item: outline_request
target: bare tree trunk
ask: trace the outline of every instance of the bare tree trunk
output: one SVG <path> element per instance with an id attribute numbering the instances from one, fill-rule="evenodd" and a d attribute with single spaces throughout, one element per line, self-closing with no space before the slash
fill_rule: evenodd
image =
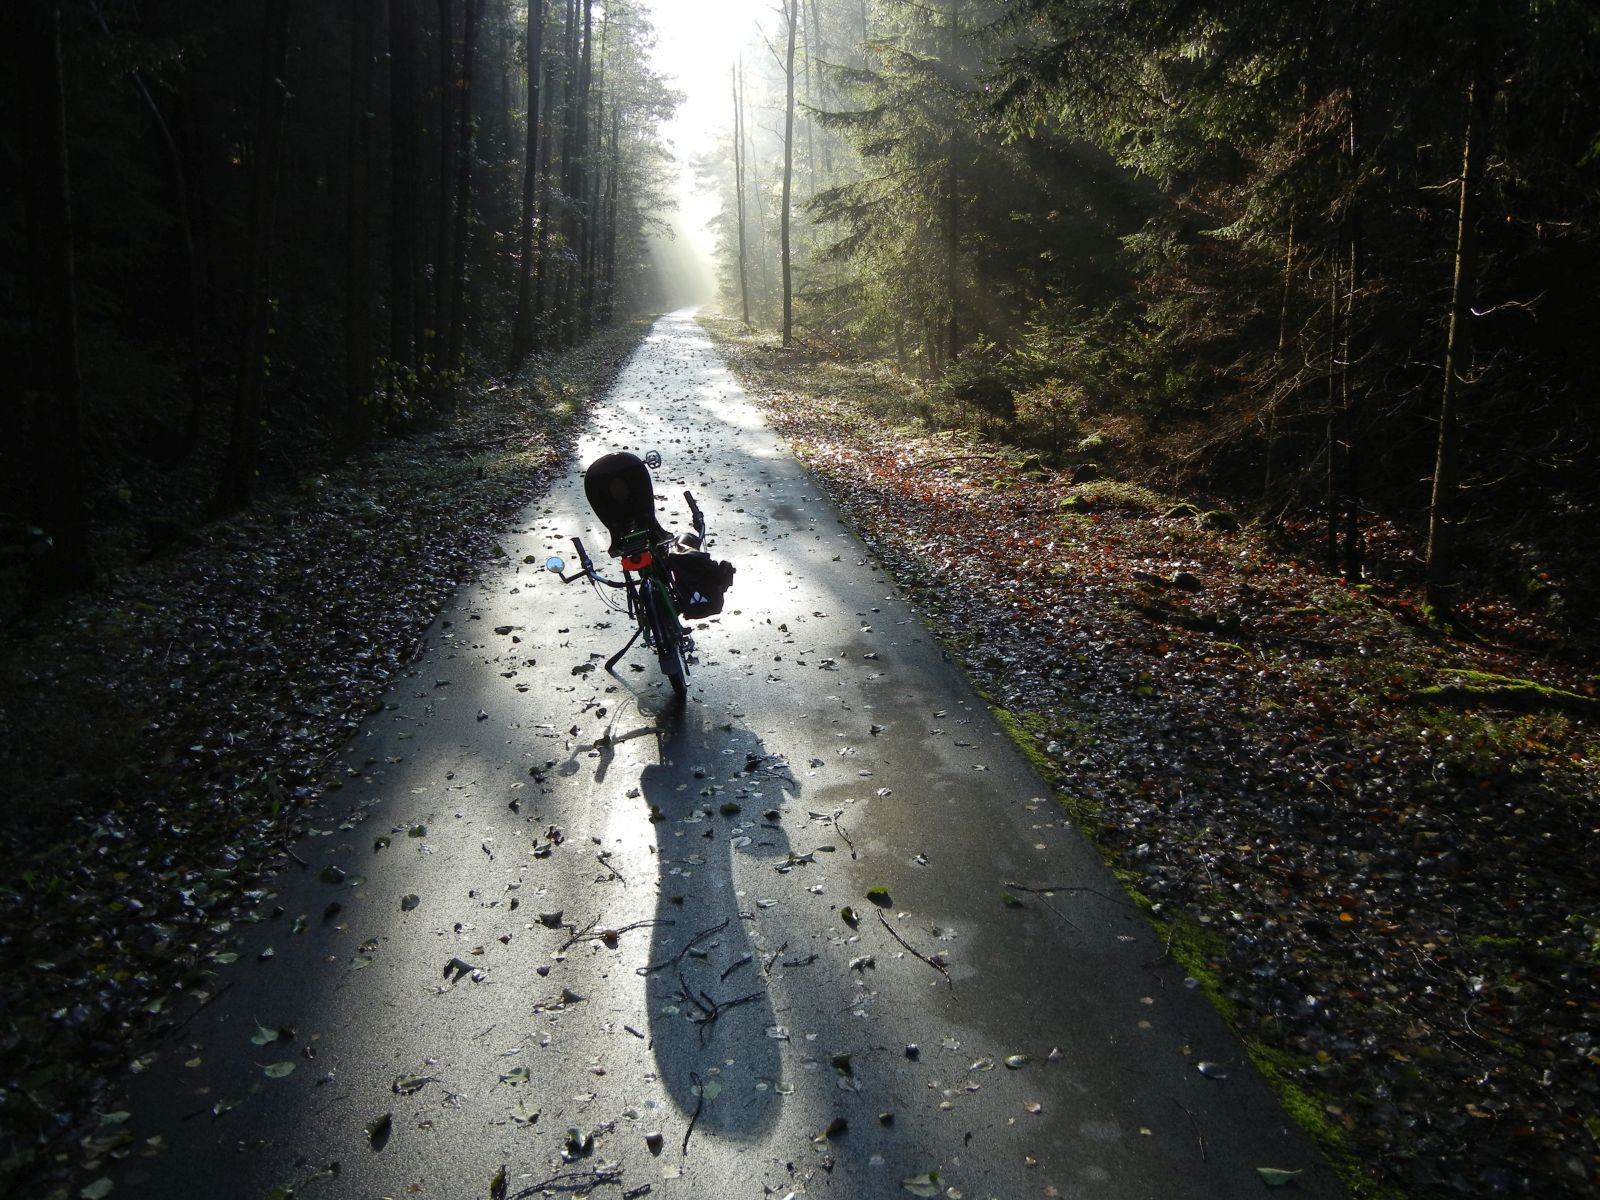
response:
<path id="1" fill-rule="evenodd" d="M 1489 111 L 1489 89 L 1486 37 L 1480 28 L 1474 52 L 1473 74 L 1468 91 L 1468 113 L 1464 130 L 1458 202 L 1458 225 L 1439 417 L 1439 431 L 1431 498 L 1425 582 L 1427 602 L 1435 608 L 1447 607 L 1456 582 L 1457 548 L 1455 544 L 1456 494 L 1460 483 L 1459 412 L 1460 395 L 1472 349 L 1471 308 L 1477 285 L 1477 222 L 1480 204 L 1479 188 Z"/>
<path id="2" fill-rule="evenodd" d="M 556 153 L 564 154 L 566 150 L 566 137 L 553 141 L 558 115 L 564 113 L 570 80 L 565 59 L 561 69 L 552 73 L 543 99 L 545 129 L 543 159 L 540 174 L 540 196 L 535 304 L 541 330 L 548 324 L 555 326 L 557 344 L 560 340 L 559 317 L 552 315 L 550 296 L 559 283 L 559 273 L 550 252 L 552 184 L 556 170 Z M 563 13 L 563 20 L 570 20 L 571 0 L 567 0 Z"/>
<path id="3" fill-rule="evenodd" d="M 817 104 L 828 105 L 831 89 L 824 86 L 825 78 L 822 72 L 822 65 L 828 61 L 824 38 L 824 29 L 817 0 L 810 0 L 808 30 L 818 63 L 818 77 Z M 831 136 L 825 130 L 821 139 L 822 159 L 822 177 L 831 181 L 833 172 Z M 813 194 L 816 187 L 813 181 Z"/>
<path id="4" fill-rule="evenodd" d="M 945 286 L 947 306 L 946 363 L 953 363 L 958 355 L 960 330 L 957 298 L 960 235 L 959 218 L 959 177 L 956 158 L 957 134 L 956 123 L 952 120 L 947 142 L 945 238 Z M 947 58 L 954 92 L 958 77 L 958 65 L 960 0 L 950 0 L 949 31 Z"/>
<path id="5" fill-rule="evenodd" d="M 1360 192 L 1361 168 L 1358 135 L 1359 99 L 1353 95 L 1349 112 L 1347 152 L 1354 188 L 1347 215 L 1347 264 L 1342 336 L 1341 396 L 1344 430 L 1344 492 L 1343 572 L 1347 581 L 1353 583 L 1361 581 L 1363 569 L 1359 514 L 1362 446 L 1360 414 L 1357 410 L 1357 365 L 1355 331 L 1364 252 Z"/>
<path id="6" fill-rule="evenodd" d="M 603 272 L 603 290 L 599 319 L 602 325 L 610 325 L 614 317 L 617 231 L 620 209 L 620 159 L 619 154 L 621 117 L 620 106 L 613 105 L 611 116 L 610 149 L 610 168 L 606 206 L 606 227 Z"/>
<path id="7" fill-rule="evenodd" d="M 420 159 L 416 82 L 415 0 L 389 0 L 391 95 L 390 129 L 392 166 L 390 252 L 391 329 L 389 358 L 399 367 L 416 366 L 418 301 L 417 294 L 417 178 Z"/>
<path id="8" fill-rule="evenodd" d="M 1277 367 L 1283 370 L 1288 344 L 1288 326 L 1293 284 L 1293 274 L 1296 247 L 1295 236 L 1295 217 L 1291 214 L 1286 239 L 1277 346 Z M 1281 399 L 1272 398 L 1266 415 L 1265 458 L 1262 488 L 1263 500 L 1270 505 L 1276 482 L 1275 472 L 1278 443 L 1279 408 L 1294 392 L 1290 393 Z"/>
<path id="9" fill-rule="evenodd" d="M 780 221 L 780 245 L 783 298 L 782 344 L 785 349 L 792 347 L 792 265 L 790 229 L 793 162 L 793 139 L 795 88 L 795 73 L 794 66 L 798 20 L 797 8 L 798 0 L 788 0 L 786 11 L 788 30 L 786 62 L 786 95 L 784 153 L 784 167 Z"/>
<path id="10" fill-rule="evenodd" d="M 349 188 L 346 205 L 346 232 L 347 252 L 345 309 L 346 389 L 341 438 L 348 447 L 361 443 L 369 433 L 372 398 L 370 224 L 370 176 L 374 117 L 372 105 L 373 0 L 352 0 L 351 82 L 348 145 Z"/>
<path id="11" fill-rule="evenodd" d="M 248 254 L 246 268 L 241 350 L 228 449 L 213 504 L 214 511 L 227 512 L 243 507 L 252 496 L 258 468 L 259 440 L 263 399 L 268 311 L 268 279 L 278 167 L 282 156 L 283 131 L 288 92 L 286 80 L 289 15 L 289 0 L 266 0 Z"/>
<path id="12" fill-rule="evenodd" d="M 1324 485 L 1325 519 L 1325 563 L 1329 570 L 1336 568 L 1338 550 L 1341 425 L 1340 419 L 1339 340 L 1340 284 L 1341 264 L 1337 246 L 1330 262 L 1330 268 L 1326 339 L 1326 419 L 1325 423 L 1326 465 Z"/>
<path id="13" fill-rule="evenodd" d="M 592 332 L 599 286 L 598 271 L 598 248 L 603 234 L 602 179 L 605 168 L 604 143 L 606 91 L 605 64 L 610 26 L 608 10 L 602 9 L 598 62 L 594 62 L 592 54 L 586 53 L 587 79 L 585 89 L 585 177 L 579 303 L 579 338 L 586 341 Z M 587 101 L 593 96 L 592 113 Z"/>
<path id="14" fill-rule="evenodd" d="M 565 304 L 568 323 L 567 344 L 574 345 L 582 341 L 587 333 L 583 303 L 583 274 L 591 219 L 587 204 L 590 135 L 589 122 L 589 101 L 592 82 L 592 0 L 582 0 L 583 21 L 573 127 L 575 132 L 572 157 L 569 163 L 569 185 L 566 189 L 571 219 L 571 235 L 567 249 L 569 264 Z"/>
<path id="15" fill-rule="evenodd" d="M 744 168 L 743 139 L 742 64 L 733 68 L 734 138 L 734 155 L 739 287 L 743 325 L 747 330 L 750 326 L 750 314 L 747 275 L 746 252 L 746 215 L 743 172 Z"/>
<path id="16" fill-rule="evenodd" d="M 538 190 L 539 140 L 541 118 L 540 91 L 545 0 L 529 0 L 526 39 L 528 74 L 527 131 L 518 240 L 518 294 L 511 353 L 512 366 L 519 365 L 534 348 L 536 320 L 533 281 L 535 204 Z"/>
<path id="17" fill-rule="evenodd" d="M 446 369 L 446 333 L 450 311 L 450 288 L 454 276 L 452 242 L 454 227 L 455 195 L 453 185 L 457 169 L 455 103 L 460 81 L 455 62 L 452 11 L 455 0 L 437 0 L 439 49 L 438 68 L 438 108 L 436 116 L 439 155 L 437 220 L 433 249 L 433 309 L 426 333 L 424 357 L 436 371 Z"/>
<path id="18" fill-rule="evenodd" d="M 32 396 L 27 415 L 32 451 L 24 468 L 33 470 L 33 515 L 48 539 L 38 579 L 48 589 L 87 582 L 92 576 L 84 462 L 75 280 L 59 8 L 58 0 L 18 0 L 6 24 L 12 31 L 22 155 L 22 187 L 27 230 L 30 315 L 26 317 L 31 363 L 23 394 Z"/>
<path id="19" fill-rule="evenodd" d="M 456 143 L 457 156 L 453 206 L 454 224 L 452 239 L 450 302 L 444 368 L 451 371 L 459 370 L 463 365 L 464 297 L 466 284 L 472 165 L 474 150 L 473 96 L 475 87 L 476 51 L 481 22 L 483 0 L 469 0 L 464 18 L 459 117 L 459 133 Z"/>

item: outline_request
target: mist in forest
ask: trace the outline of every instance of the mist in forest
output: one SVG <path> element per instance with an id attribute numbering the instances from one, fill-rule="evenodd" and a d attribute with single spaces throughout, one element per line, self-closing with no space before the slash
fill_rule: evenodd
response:
<path id="1" fill-rule="evenodd" d="M 651 237 L 648 250 L 657 281 L 659 307 L 666 311 L 706 304 L 714 298 L 716 290 L 712 259 L 704 238 L 685 228 L 682 209 L 667 216 L 670 237 L 657 233 Z"/>

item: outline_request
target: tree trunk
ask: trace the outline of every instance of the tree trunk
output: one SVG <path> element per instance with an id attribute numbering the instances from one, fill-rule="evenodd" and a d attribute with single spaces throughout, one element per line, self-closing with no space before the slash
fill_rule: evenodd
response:
<path id="1" fill-rule="evenodd" d="M 739 289 L 743 327 L 750 329 L 750 313 L 747 276 L 746 215 L 744 187 L 742 77 L 742 65 L 733 68 L 734 142 L 738 269 Z"/>
<path id="2" fill-rule="evenodd" d="M 290 0 L 266 0 L 259 100 L 245 283 L 241 349 L 228 448 L 213 506 L 215 512 L 230 512 L 242 507 L 250 500 L 258 473 L 259 433 L 262 417 L 267 328 L 269 319 L 268 279 L 278 167 L 282 156 L 283 131 L 288 92 L 286 80 Z"/>
<path id="3" fill-rule="evenodd" d="M 959 349 L 959 318 L 956 292 L 958 284 L 960 231 L 959 222 L 959 177 L 956 158 L 957 122 L 952 119 L 947 141 L 945 239 L 945 285 L 948 314 L 946 337 L 946 364 L 955 362 Z M 949 37 L 947 52 L 953 94 L 958 84 L 958 65 L 960 0 L 950 0 Z"/>
<path id="4" fill-rule="evenodd" d="M 810 0 L 809 19 L 809 32 L 818 62 L 818 77 L 817 102 L 822 105 L 828 105 L 832 89 L 824 86 L 825 80 L 822 69 L 827 60 L 827 51 L 824 41 L 824 29 L 817 0 Z M 825 131 L 821 140 L 822 158 L 822 178 L 831 181 L 833 176 L 832 149 L 832 137 Z"/>
<path id="5" fill-rule="evenodd" d="M 457 94 L 460 90 L 460 80 L 455 61 L 452 22 L 452 10 L 455 0 L 437 0 L 439 45 L 439 96 L 437 117 L 439 154 L 437 223 L 433 261 L 434 303 L 424 355 L 436 371 L 448 370 L 447 331 L 451 313 L 451 289 L 455 274 L 453 239 L 457 198 L 455 186 L 458 170 L 457 145 L 455 139 Z"/>
<path id="6" fill-rule="evenodd" d="M 611 190 L 605 261 L 605 300 L 602 315 L 604 323 L 609 326 L 613 322 L 615 311 L 617 244 L 620 215 L 621 173 L 620 140 L 621 116 L 620 107 L 614 107 L 612 117 L 611 152 L 612 163 Z"/>
<path id="7" fill-rule="evenodd" d="M 390 278 L 391 331 L 389 357 L 398 368 L 416 366 L 418 305 L 416 291 L 417 261 L 417 177 L 420 160 L 415 65 L 415 14 L 412 0 L 389 0 L 392 181 L 391 185 Z"/>
<path id="8" fill-rule="evenodd" d="M 786 11 L 788 26 L 788 35 L 786 61 L 786 98 L 783 172 L 780 224 L 780 250 L 782 275 L 783 307 L 782 344 L 784 348 L 792 347 L 792 266 L 790 224 L 793 160 L 793 141 L 795 86 L 794 64 L 798 21 L 797 14 L 797 0 L 788 0 Z"/>
<path id="9" fill-rule="evenodd" d="M 81 382 L 78 353 L 76 294 L 60 28 L 60 6 L 57 0 L 14 0 L 11 42 L 15 56 L 22 157 L 22 188 L 26 223 L 30 311 L 25 320 L 31 363 L 24 389 L 29 433 L 27 469 L 34 471 L 32 515 L 48 539 L 38 573 L 41 584 L 52 589 L 87 582 L 92 576 L 83 446 Z"/>
<path id="10" fill-rule="evenodd" d="M 537 236 L 537 268 L 535 292 L 535 306 L 540 328 L 550 325 L 556 327 L 556 343 L 560 341 L 559 322 L 551 311 L 551 296 L 559 282 L 559 274 L 550 252 L 552 225 L 551 202 L 557 166 L 552 152 L 565 153 L 566 141 L 564 136 L 557 142 L 552 140 L 557 124 L 558 114 L 564 114 L 568 80 L 565 58 L 561 70 L 552 72 L 543 98 L 545 127 L 543 160 L 540 173 L 539 226 Z M 563 19 L 569 19 L 572 3 L 568 0 L 563 13 Z"/>
<path id="11" fill-rule="evenodd" d="M 1326 420 L 1325 424 L 1326 464 L 1324 487 L 1325 513 L 1325 565 L 1331 571 L 1337 567 L 1338 536 L 1340 516 L 1339 493 L 1341 440 L 1339 362 L 1340 259 L 1337 246 L 1331 259 L 1327 313 L 1326 348 Z"/>
<path id="12" fill-rule="evenodd" d="M 468 239 L 471 192 L 471 169 L 474 151 L 473 95 L 474 91 L 477 43 L 480 30 L 483 0 L 468 0 L 464 21 L 459 106 L 459 135 L 456 142 L 457 156 L 453 209 L 454 217 L 451 288 L 445 370 L 458 371 L 463 366 L 464 298 L 466 284 Z"/>
<path id="13" fill-rule="evenodd" d="M 1284 370 L 1288 345 L 1288 329 L 1290 308 L 1293 291 L 1293 274 L 1296 247 L 1295 236 L 1295 216 L 1291 213 L 1287 232 L 1277 342 L 1276 365 L 1279 370 Z M 1262 494 L 1264 502 L 1271 505 L 1276 484 L 1275 468 L 1278 445 L 1279 409 L 1293 394 L 1292 390 L 1282 398 L 1270 397 L 1267 409 Z"/>
<path id="14" fill-rule="evenodd" d="M 1472 349 L 1471 308 L 1477 286 L 1477 222 L 1480 204 L 1479 188 L 1489 111 L 1489 88 L 1486 37 L 1480 29 L 1474 51 L 1473 73 L 1468 92 L 1468 113 L 1464 130 L 1458 201 L 1458 224 L 1439 416 L 1439 430 L 1431 498 L 1425 581 L 1427 603 L 1438 609 L 1447 608 L 1455 585 L 1457 570 L 1455 537 L 1456 495 L 1460 480 L 1459 447 L 1459 413 L 1460 395 Z"/>
<path id="15" fill-rule="evenodd" d="M 1363 569 L 1359 511 L 1362 458 L 1362 424 L 1357 407 L 1357 359 L 1355 341 L 1357 306 L 1363 267 L 1363 238 L 1361 204 L 1359 191 L 1362 172 L 1357 132 L 1358 98 L 1352 97 L 1349 116 L 1348 154 L 1354 189 L 1348 208 L 1346 281 L 1342 332 L 1341 397 L 1344 431 L 1344 492 L 1343 575 L 1348 582 L 1355 583 L 1362 579 Z"/>
<path id="16" fill-rule="evenodd" d="M 575 133 L 567 193 L 572 233 L 567 250 L 570 265 L 567 277 L 566 307 L 568 319 L 567 345 L 577 345 L 587 334 L 583 298 L 585 289 L 584 272 L 591 221 L 588 205 L 589 157 L 590 153 L 589 102 L 592 83 L 592 0 L 583 0 L 583 21 L 573 129 Z"/>
<path id="17" fill-rule="evenodd" d="M 372 388 L 370 227 L 370 180 L 373 128 L 372 96 L 373 0 L 352 0 L 351 82 L 348 139 L 349 188 L 346 206 L 346 244 L 347 256 L 345 311 L 346 361 L 346 391 L 341 436 L 347 448 L 365 440 L 371 428 Z"/>
<path id="18" fill-rule="evenodd" d="M 536 320 L 533 281 L 533 271 L 535 207 L 538 189 L 538 159 L 541 116 L 540 91 L 545 0 L 529 0 L 526 42 L 528 71 L 527 131 L 518 240 L 518 294 L 511 353 L 513 367 L 519 365 L 534 348 Z"/>

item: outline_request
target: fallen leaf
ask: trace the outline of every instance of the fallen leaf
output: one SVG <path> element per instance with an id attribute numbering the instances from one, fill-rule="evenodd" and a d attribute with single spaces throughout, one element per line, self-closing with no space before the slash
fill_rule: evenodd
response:
<path id="1" fill-rule="evenodd" d="M 1272 1187 L 1279 1187 L 1291 1185 L 1302 1172 L 1301 1170 L 1289 1170 L 1267 1167 L 1256 1168 L 1258 1174 L 1266 1185 Z"/>
<path id="2" fill-rule="evenodd" d="M 937 1172 L 929 1172 L 901 1180 L 901 1187 L 912 1194 L 919 1197 L 935 1197 L 939 1195 L 940 1189 Z"/>
<path id="3" fill-rule="evenodd" d="M 282 1061 L 263 1067 L 263 1074 L 270 1078 L 283 1078 L 293 1073 L 297 1064 L 292 1061 Z"/>

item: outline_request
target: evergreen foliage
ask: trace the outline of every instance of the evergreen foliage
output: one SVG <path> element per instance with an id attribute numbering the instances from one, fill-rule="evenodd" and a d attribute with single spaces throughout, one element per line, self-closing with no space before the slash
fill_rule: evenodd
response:
<path id="1" fill-rule="evenodd" d="M 286 0 L 203 6 L 167 0 L 22 0 L 8 7 L 0 85 L 25 119 L 0 126 L 0 163 L 41 163 L 52 120 L 33 48 L 59 20 L 78 361 L 81 365 L 81 421 L 49 424 L 65 376 L 13 372 L 17 403 L 0 447 L 0 532 L 8 594 L 22 577 L 84 576 L 88 555 L 71 571 L 39 571 L 51 548 L 75 538 L 73 517 L 96 529 L 93 558 L 104 569 L 157 550 L 207 509 L 245 505 L 263 478 L 289 478 L 376 433 L 399 431 L 458 401 L 467 378 L 511 357 L 518 294 L 531 297 L 516 355 L 567 346 L 614 318 L 650 308 L 657 288 L 643 242 L 664 208 L 664 161 L 655 130 L 677 101 L 646 62 L 653 37 L 644 0 L 544 0 L 538 39 L 530 38 L 526 5 L 505 0 L 360 0 L 338 5 Z M 28 297 L 51 283 L 37 253 L 45 228 L 8 183 L 0 192 L 0 353 L 19 364 L 60 325 Z M 75 468 L 86 481 L 66 509 L 45 482 L 70 479 Z M 529 95 L 541 136 L 529 139 Z M 528 46 L 540 47 L 530 78 Z"/>
<path id="2" fill-rule="evenodd" d="M 830 153 L 805 157 L 805 226 L 795 258 L 800 336 L 890 358 L 979 426 L 1067 459 L 1080 436 L 1098 430 L 1143 462 L 1251 502 L 1267 517 L 1317 515 L 1329 566 L 1360 579 L 1373 520 L 1441 531 L 1428 575 L 1443 599 L 1496 549 L 1499 569 L 1584 577 L 1583 526 L 1599 500 L 1596 358 L 1584 349 L 1600 312 L 1600 18 L 1579 0 L 1390 5 L 1364 0 L 1017 0 L 930 0 L 915 4 L 822 0 L 805 6 L 803 45 L 818 69 L 803 106 Z M 770 218 L 754 205 L 746 229 L 759 320 L 774 320 L 760 276 Z"/>

